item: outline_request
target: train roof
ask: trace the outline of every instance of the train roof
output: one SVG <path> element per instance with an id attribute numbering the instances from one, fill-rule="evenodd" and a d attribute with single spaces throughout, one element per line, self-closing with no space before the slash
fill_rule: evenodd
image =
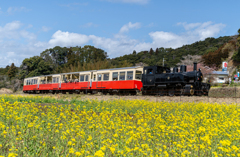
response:
<path id="1" fill-rule="evenodd" d="M 130 67 L 125 67 L 119 68 L 105 69 L 96 70 L 84 71 L 75 72 L 63 73 L 54 74 L 44 75 L 37 76 L 25 78 L 26 79 L 40 77 L 50 76 L 59 75 L 74 74 L 82 73 L 85 72 L 83 73 L 90 72 L 102 71 L 111 70 L 109 71 L 117 70 L 132 69 L 142 68 L 142 66 L 134 66 Z"/>

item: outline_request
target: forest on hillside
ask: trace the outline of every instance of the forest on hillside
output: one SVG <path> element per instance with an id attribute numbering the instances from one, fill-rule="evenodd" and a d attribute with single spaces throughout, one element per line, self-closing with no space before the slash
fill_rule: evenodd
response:
<path id="1" fill-rule="evenodd" d="M 152 48 L 146 51 L 136 52 L 135 50 L 130 54 L 110 59 L 105 51 L 99 48 L 90 45 L 86 45 L 82 47 L 77 46 L 75 47 L 63 47 L 57 46 L 53 48 L 47 49 L 39 54 L 41 55 L 24 59 L 20 67 L 16 67 L 13 62 L 12 66 L 7 66 L 4 68 L 0 68 L 0 76 L 8 76 L 9 79 L 17 79 L 22 80 L 27 77 L 59 73 L 93 70 L 123 67 L 133 66 L 140 65 L 163 65 L 163 57 L 164 59 L 164 65 L 170 67 L 176 66 L 183 63 L 186 64 L 185 60 L 190 58 L 191 59 L 195 57 L 206 65 L 210 67 L 212 66 L 216 67 L 220 66 L 222 60 L 227 59 L 229 51 L 234 51 L 233 60 L 240 62 L 240 50 L 239 46 L 240 40 L 240 28 L 237 36 L 227 36 L 216 38 L 207 38 L 202 41 L 198 41 L 192 44 L 186 45 L 175 49 L 169 48 L 165 48 L 161 47 L 154 50 Z"/>
<path id="2" fill-rule="evenodd" d="M 170 48 L 164 48 L 162 47 L 155 50 L 151 49 L 148 51 L 142 51 L 138 53 L 137 54 L 134 50 L 132 54 L 126 55 L 113 59 L 113 64 L 117 64 L 122 61 L 125 60 L 129 63 L 133 65 L 141 62 L 146 64 L 147 65 L 162 65 L 163 63 L 163 59 L 164 57 L 164 62 L 166 66 L 172 67 L 177 65 L 180 61 L 184 59 L 183 57 L 189 55 L 202 55 L 210 53 L 208 52 L 213 52 L 217 50 L 225 43 L 231 40 L 232 40 L 233 37 L 229 36 L 224 36 L 226 37 L 212 38 L 207 38 L 203 41 L 198 41 L 192 44 L 188 45 L 183 45 L 182 47 L 174 49 Z"/>

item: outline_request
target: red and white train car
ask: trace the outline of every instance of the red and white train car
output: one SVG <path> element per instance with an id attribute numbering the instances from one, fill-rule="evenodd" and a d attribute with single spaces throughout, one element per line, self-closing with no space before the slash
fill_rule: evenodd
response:
<path id="1" fill-rule="evenodd" d="M 139 66 L 134 67 L 116 68 L 112 69 L 96 70 L 77 72 L 65 73 L 48 75 L 25 78 L 24 80 L 23 93 L 64 93 L 69 92 L 70 94 L 83 92 L 86 93 L 94 93 L 101 92 L 104 94 L 110 93 L 109 94 L 119 93 L 122 94 L 130 94 L 134 95 L 138 91 L 142 90 L 142 84 L 141 79 L 143 71 L 143 67 Z"/>

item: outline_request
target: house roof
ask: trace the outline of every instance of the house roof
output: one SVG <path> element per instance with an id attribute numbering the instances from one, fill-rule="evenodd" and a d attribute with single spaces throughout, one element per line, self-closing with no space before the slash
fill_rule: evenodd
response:
<path id="1" fill-rule="evenodd" d="M 212 71 L 212 74 L 221 75 L 228 75 L 228 73 L 224 71 Z"/>

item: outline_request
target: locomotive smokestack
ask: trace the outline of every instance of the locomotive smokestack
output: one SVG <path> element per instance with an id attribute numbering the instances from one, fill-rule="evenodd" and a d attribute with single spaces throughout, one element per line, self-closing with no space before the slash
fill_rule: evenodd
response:
<path id="1" fill-rule="evenodd" d="M 177 73 L 178 71 L 178 67 L 174 67 L 173 69 L 173 73 Z"/>
<path id="2" fill-rule="evenodd" d="M 197 63 L 195 62 L 193 63 L 194 65 L 193 71 L 197 71 Z"/>

